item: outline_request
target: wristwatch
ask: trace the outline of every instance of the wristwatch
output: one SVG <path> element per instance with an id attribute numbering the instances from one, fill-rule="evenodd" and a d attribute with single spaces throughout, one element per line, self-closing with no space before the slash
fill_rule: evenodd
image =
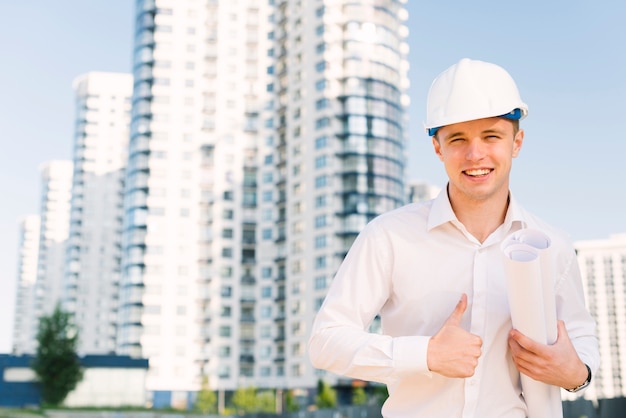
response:
<path id="1" fill-rule="evenodd" d="M 572 393 L 577 392 L 587 387 L 590 383 L 592 378 L 592 374 L 590 369 L 588 365 L 585 364 L 586 367 L 588 371 L 588 375 L 586 380 L 581 384 L 574 388 L 570 389 L 564 389 L 567 391 Z"/>

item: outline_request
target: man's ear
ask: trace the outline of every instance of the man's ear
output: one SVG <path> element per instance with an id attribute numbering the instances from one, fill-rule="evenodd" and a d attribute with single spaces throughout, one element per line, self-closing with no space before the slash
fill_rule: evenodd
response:
<path id="1" fill-rule="evenodd" d="M 514 139 L 514 143 L 512 157 L 515 158 L 518 156 L 523 144 L 524 136 L 524 131 L 523 129 L 519 129 L 515 135 Z"/>
<path id="2" fill-rule="evenodd" d="M 432 138 L 432 143 L 436 154 L 439 158 L 442 162 L 443 161 L 443 157 L 441 151 L 441 145 L 435 135 Z"/>

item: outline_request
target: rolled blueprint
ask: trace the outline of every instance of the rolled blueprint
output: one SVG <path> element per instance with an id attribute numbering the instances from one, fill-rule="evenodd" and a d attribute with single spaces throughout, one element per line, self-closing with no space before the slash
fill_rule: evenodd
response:
<path id="1" fill-rule="evenodd" d="M 512 234 L 505 239 L 501 246 L 504 256 L 504 263 L 507 282 L 507 292 L 513 326 L 528 337 L 542 344 L 553 344 L 557 336 L 556 308 L 554 290 L 554 269 L 549 255 L 551 242 L 549 237 L 541 231 L 530 229 L 523 229 Z M 527 406 L 529 418 L 562 418 L 562 406 L 559 387 L 543 383 L 521 374 L 522 389 Z"/>
<path id="2" fill-rule="evenodd" d="M 541 274 L 542 274 L 543 305 L 546 325 L 546 343 L 553 344 L 557 338 L 557 327 L 556 306 L 554 292 L 554 280 L 556 272 L 550 258 L 551 248 L 550 250 L 551 241 L 549 237 L 541 231 L 533 229 L 522 229 L 510 235 L 507 240 L 503 243 L 503 248 L 511 244 L 524 244 L 538 250 Z"/>

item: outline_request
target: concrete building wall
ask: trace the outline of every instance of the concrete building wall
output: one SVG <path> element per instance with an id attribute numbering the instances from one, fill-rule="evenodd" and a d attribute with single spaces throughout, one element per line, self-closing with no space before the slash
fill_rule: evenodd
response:
<path id="1" fill-rule="evenodd" d="M 34 308 L 35 286 L 36 286 L 40 231 L 40 215 L 28 215 L 21 220 L 19 226 L 18 274 L 13 333 L 13 346 L 12 350 L 14 354 L 34 353 L 36 348 L 34 342 L 36 320 Z"/>
<path id="2" fill-rule="evenodd" d="M 38 320 L 41 316 L 51 314 L 57 304 L 61 302 L 63 287 L 65 252 L 69 229 L 70 206 L 73 166 L 71 161 L 57 160 L 41 164 L 41 178 L 40 233 L 38 257 L 37 278 L 35 286 L 34 317 L 35 323 L 32 328 L 35 332 L 30 338 L 35 341 Z"/>
<path id="3" fill-rule="evenodd" d="M 626 397 L 626 238 L 626 234 L 620 234 L 604 239 L 581 241 L 575 243 L 579 265 L 581 270 L 588 308 L 596 320 L 600 349 L 600 367 L 584 396 L 589 399 L 615 398 Z"/>
<path id="4" fill-rule="evenodd" d="M 63 289 L 64 308 L 74 316 L 75 323 L 79 330 L 79 354 L 109 354 L 115 351 L 119 273 L 120 269 L 123 190 L 125 169 L 127 160 L 130 111 L 130 98 L 132 91 L 132 78 L 131 74 L 115 73 L 89 72 L 74 79 L 75 103 L 74 166 L 69 237 L 66 254 Z"/>

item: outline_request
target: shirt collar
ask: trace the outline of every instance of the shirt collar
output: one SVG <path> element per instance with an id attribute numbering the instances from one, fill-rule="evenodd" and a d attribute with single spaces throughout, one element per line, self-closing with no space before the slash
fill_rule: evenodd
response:
<path id="1" fill-rule="evenodd" d="M 448 195 L 446 186 L 433 201 L 428 218 L 428 223 L 427 227 L 429 231 L 448 222 L 459 222 L 451 206 Z M 509 190 L 509 206 L 503 223 L 504 231 L 514 231 L 526 227 L 527 222 L 524 215 L 524 211 Z"/>

